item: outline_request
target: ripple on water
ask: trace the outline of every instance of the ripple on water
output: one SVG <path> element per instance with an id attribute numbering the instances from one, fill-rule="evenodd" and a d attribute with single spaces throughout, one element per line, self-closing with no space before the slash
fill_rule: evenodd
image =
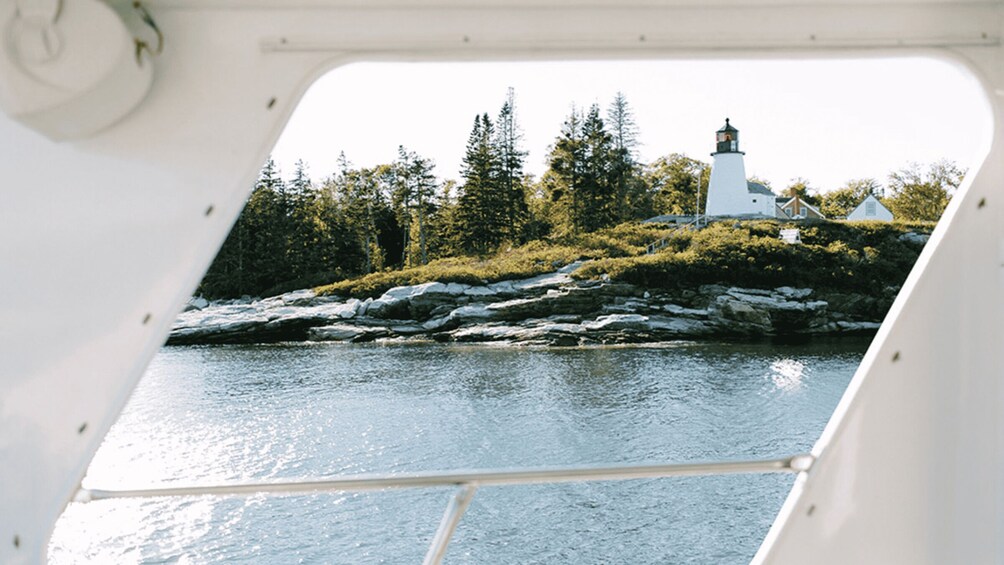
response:
<path id="1" fill-rule="evenodd" d="M 171 347 L 160 352 L 92 463 L 84 486 L 114 488 L 169 484 L 329 477 L 362 473 L 631 462 L 686 461 L 776 456 L 809 450 L 839 399 L 868 344 L 861 341 L 814 345 L 724 344 L 670 344 L 662 347 L 546 349 L 436 346 L 281 346 Z M 489 488 L 481 489 L 461 524 L 449 554 L 450 563 L 746 563 L 753 555 L 791 485 L 791 476 L 755 475 Z M 59 521 L 50 548 L 50 563 L 396 563 L 420 561 L 451 493 L 449 489 L 277 497 L 126 500 L 71 505 Z"/>

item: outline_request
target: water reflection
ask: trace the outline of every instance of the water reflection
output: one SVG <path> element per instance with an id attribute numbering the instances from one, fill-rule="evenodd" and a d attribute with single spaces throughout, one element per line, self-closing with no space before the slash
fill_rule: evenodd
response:
<path id="1" fill-rule="evenodd" d="M 777 388 L 789 392 L 800 389 L 803 385 L 803 380 L 806 370 L 805 366 L 801 361 L 786 358 L 771 362 L 769 377 Z"/>

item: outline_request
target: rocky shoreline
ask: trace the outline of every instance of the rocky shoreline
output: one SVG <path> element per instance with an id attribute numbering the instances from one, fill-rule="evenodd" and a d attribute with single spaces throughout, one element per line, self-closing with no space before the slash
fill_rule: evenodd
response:
<path id="1" fill-rule="evenodd" d="M 527 345 L 567 346 L 636 343 L 685 339 L 852 334 L 875 332 L 898 289 L 889 286 L 877 296 L 857 294 L 818 294 L 811 289 L 790 288 L 756 289 L 707 285 L 694 289 L 668 291 L 644 288 L 608 280 L 575 281 L 568 275 L 581 265 L 575 262 L 553 273 L 527 279 L 480 285 L 434 282 L 391 289 L 378 298 L 363 300 L 317 295 L 309 289 L 269 298 L 211 302 L 195 297 L 176 321 L 167 344 L 265 343 L 287 341 L 317 341 L 432 340 L 440 342 L 498 342 Z"/>

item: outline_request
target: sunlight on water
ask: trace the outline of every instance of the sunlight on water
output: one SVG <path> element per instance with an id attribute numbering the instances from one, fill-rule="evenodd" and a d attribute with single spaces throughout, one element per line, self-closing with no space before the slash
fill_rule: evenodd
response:
<path id="1" fill-rule="evenodd" d="M 771 372 L 769 376 L 772 381 L 777 388 L 786 391 L 793 391 L 802 387 L 803 378 L 806 368 L 802 362 L 792 359 L 783 359 L 772 362 L 770 368 Z"/>
<path id="2" fill-rule="evenodd" d="M 781 456 L 808 450 L 816 440 L 857 365 L 867 343 L 855 341 L 801 346 L 758 344 L 669 344 L 661 347 L 548 349 L 432 346 L 312 345 L 165 348 L 158 356 L 93 461 L 84 486 L 106 488 L 331 477 L 355 474 L 555 465 L 698 461 Z M 447 559 L 449 563 L 745 563 L 752 557 L 792 483 L 790 475 L 747 475 L 492 488 L 481 489 L 458 529 Z M 50 564 L 258 563 L 420 563 L 452 489 L 417 490 L 276 497 L 122 500 L 70 505 L 58 523 L 50 548 Z"/>

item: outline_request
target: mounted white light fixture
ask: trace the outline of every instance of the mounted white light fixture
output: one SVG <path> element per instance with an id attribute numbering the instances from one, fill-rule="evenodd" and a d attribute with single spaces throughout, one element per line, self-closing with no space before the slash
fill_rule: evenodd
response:
<path id="1" fill-rule="evenodd" d="M 105 3 L 98 0 L 49 0 L 42 2 L 19 1 L 0 5 L 0 52 L 0 109 L 16 120 L 54 140 L 71 140 L 90 137 L 116 122 L 136 107 L 145 96 L 152 83 L 152 64 L 142 58 L 138 44 L 117 13 Z"/>

